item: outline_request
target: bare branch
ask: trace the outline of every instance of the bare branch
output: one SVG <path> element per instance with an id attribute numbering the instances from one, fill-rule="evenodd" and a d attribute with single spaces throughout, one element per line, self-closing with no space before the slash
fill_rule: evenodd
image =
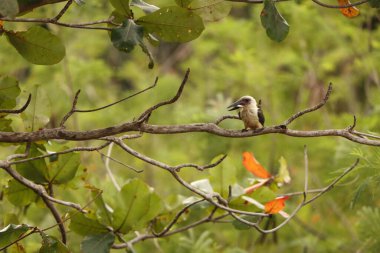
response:
<path id="1" fill-rule="evenodd" d="M 52 202 L 44 196 L 41 195 L 41 197 L 48 209 L 49 209 L 58 225 L 59 230 L 61 235 L 62 243 L 66 244 L 66 241 L 67 239 L 65 227 L 62 220 L 60 215 L 58 211 Z"/>
<path id="2" fill-rule="evenodd" d="M 64 127 L 65 122 L 67 121 L 69 117 L 75 113 L 76 109 L 76 107 L 79 95 L 81 90 L 78 90 L 76 93 L 73 101 L 71 110 L 64 116 L 60 124 L 60 127 Z"/>
<path id="3" fill-rule="evenodd" d="M 153 88 L 157 85 L 158 79 L 158 77 L 157 76 L 153 84 L 150 86 L 133 94 L 122 99 L 112 103 L 95 109 L 90 109 L 86 110 L 78 109 L 74 111 L 76 112 L 93 112 L 97 111 L 110 107 L 126 100 L 138 95 L 147 91 Z"/>
<path id="4" fill-rule="evenodd" d="M 196 164 L 189 163 L 185 164 L 183 164 L 176 166 L 172 167 L 175 171 L 179 172 L 182 168 L 188 167 L 192 167 L 197 169 L 198 170 L 202 171 L 206 169 L 215 167 L 221 163 L 227 156 L 228 155 L 223 155 L 222 157 L 215 162 L 210 164 L 201 166 Z"/>
<path id="5" fill-rule="evenodd" d="M 362 0 L 357 2 L 344 5 L 334 5 L 326 4 L 318 0 L 311 0 L 315 3 L 323 7 L 328 8 L 335 8 L 337 9 L 342 8 L 346 8 L 360 5 L 368 2 L 368 0 Z"/>
<path id="6" fill-rule="evenodd" d="M 55 17 L 51 20 L 57 21 L 62 17 L 71 5 L 73 2 L 73 0 L 68 0 L 66 4 L 56 17 Z"/>
<path id="7" fill-rule="evenodd" d="M 17 114 L 21 113 L 27 108 L 31 101 L 32 96 L 33 95 L 29 94 L 28 98 L 24 105 L 19 109 L 0 109 L 0 113 Z"/>
<path id="8" fill-rule="evenodd" d="M 321 191 L 316 195 L 312 198 L 304 203 L 304 205 L 306 205 L 312 202 L 328 191 L 332 189 L 336 184 L 337 183 L 346 175 L 355 168 L 358 164 L 360 159 L 357 159 L 354 163 L 353 165 L 352 165 L 348 168 L 338 177 L 330 184 Z"/>
<path id="9" fill-rule="evenodd" d="M 21 154 L 14 154 L 7 157 L 6 161 L 8 161 L 8 162 L 15 159 L 24 158 L 28 157 L 30 152 L 31 143 L 29 141 L 26 145 L 25 150 L 25 152 Z"/>
<path id="10" fill-rule="evenodd" d="M 328 87 L 328 89 L 323 100 L 318 104 L 312 107 L 299 112 L 293 115 L 287 120 L 282 124 L 286 126 L 288 125 L 293 121 L 299 117 L 307 113 L 312 112 L 319 109 L 320 108 L 324 105 L 325 105 L 332 91 L 332 83 L 330 83 Z"/>
<path id="11" fill-rule="evenodd" d="M 352 133 L 356 125 L 356 117 L 354 114 L 353 119 L 353 124 L 346 129 L 351 133 Z"/>
<path id="12" fill-rule="evenodd" d="M 139 173 L 143 172 L 143 170 L 139 170 L 118 160 L 112 157 L 107 154 L 107 155 L 104 154 L 99 151 L 96 151 L 102 156 L 107 158 L 106 163 L 108 160 L 108 164 L 110 159 L 111 160 L 114 161 L 114 162 L 119 164 L 132 170 L 137 173 Z M 108 173 L 109 165 L 110 164 L 106 165 L 106 167 L 108 167 L 107 171 Z M 109 175 L 113 175 L 111 170 Z M 115 180 L 114 176 L 112 176 L 114 179 Z"/>
<path id="13" fill-rule="evenodd" d="M 223 121 L 227 119 L 240 119 L 239 116 L 233 115 L 227 115 L 223 116 L 214 122 L 215 125 L 218 125 Z"/>
<path id="14" fill-rule="evenodd" d="M 148 109 L 138 117 L 139 120 L 143 120 L 143 121 L 155 110 L 162 106 L 171 104 L 177 101 L 178 99 L 181 95 L 185 85 L 188 79 L 188 77 L 190 73 L 190 69 L 188 68 L 183 79 L 181 84 L 175 96 L 169 100 L 161 102 L 153 106 Z"/>

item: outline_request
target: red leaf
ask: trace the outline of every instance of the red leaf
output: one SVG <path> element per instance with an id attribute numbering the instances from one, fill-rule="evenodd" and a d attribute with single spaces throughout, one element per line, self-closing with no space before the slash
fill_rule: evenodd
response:
<path id="1" fill-rule="evenodd" d="M 290 198 L 288 197 L 290 196 L 285 196 L 277 198 L 274 200 L 270 201 L 266 203 L 264 207 L 265 213 L 270 214 L 275 214 L 279 212 L 284 209 L 285 205 L 285 201 Z"/>
<path id="2" fill-rule="evenodd" d="M 359 9 L 354 6 L 350 7 L 344 8 L 340 8 L 341 13 L 345 16 L 351 18 L 358 16 L 360 12 Z M 352 3 L 348 0 L 338 0 L 339 5 L 341 6 L 345 6 Z"/>
<path id="3" fill-rule="evenodd" d="M 272 176 L 258 161 L 254 158 L 253 153 L 247 152 L 243 152 L 243 164 L 246 169 L 250 172 L 257 177 L 264 179 L 266 179 L 272 177 Z"/>

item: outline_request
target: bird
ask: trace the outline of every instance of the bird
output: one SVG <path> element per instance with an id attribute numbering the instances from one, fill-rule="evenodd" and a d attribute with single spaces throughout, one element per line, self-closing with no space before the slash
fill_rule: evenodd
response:
<path id="1" fill-rule="evenodd" d="M 254 130 L 264 128 L 265 117 L 264 116 L 261 106 L 261 101 L 260 99 L 258 104 L 255 99 L 251 96 L 246 95 L 242 97 L 233 103 L 229 106 L 226 108 L 230 111 L 238 109 L 240 110 L 238 114 L 240 119 L 243 121 L 245 127 L 242 131 L 246 131 L 249 129 Z"/>

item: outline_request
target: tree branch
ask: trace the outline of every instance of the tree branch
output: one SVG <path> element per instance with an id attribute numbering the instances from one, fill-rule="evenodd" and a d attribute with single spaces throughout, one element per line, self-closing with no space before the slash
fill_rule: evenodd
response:
<path id="1" fill-rule="evenodd" d="M 24 105 L 19 109 L 0 109 L 0 113 L 17 114 L 22 113 L 28 106 L 30 104 L 32 95 L 30 93 L 28 97 L 28 98 Z"/>

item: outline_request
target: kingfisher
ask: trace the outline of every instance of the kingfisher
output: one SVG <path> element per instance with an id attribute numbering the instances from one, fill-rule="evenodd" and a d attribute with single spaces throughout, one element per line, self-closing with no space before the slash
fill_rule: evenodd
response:
<path id="1" fill-rule="evenodd" d="M 254 130 L 259 129 L 264 127 L 265 118 L 261 107 L 261 101 L 260 99 L 258 104 L 255 99 L 253 97 L 249 96 L 243 96 L 226 108 L 230 111 L 238 109 L 240 109 L 239 114 L 238 112 L 239 117 L 244 123 L 245 129 L 244 127 L 243 131 L 247 131 L 249 129 Z"/>

